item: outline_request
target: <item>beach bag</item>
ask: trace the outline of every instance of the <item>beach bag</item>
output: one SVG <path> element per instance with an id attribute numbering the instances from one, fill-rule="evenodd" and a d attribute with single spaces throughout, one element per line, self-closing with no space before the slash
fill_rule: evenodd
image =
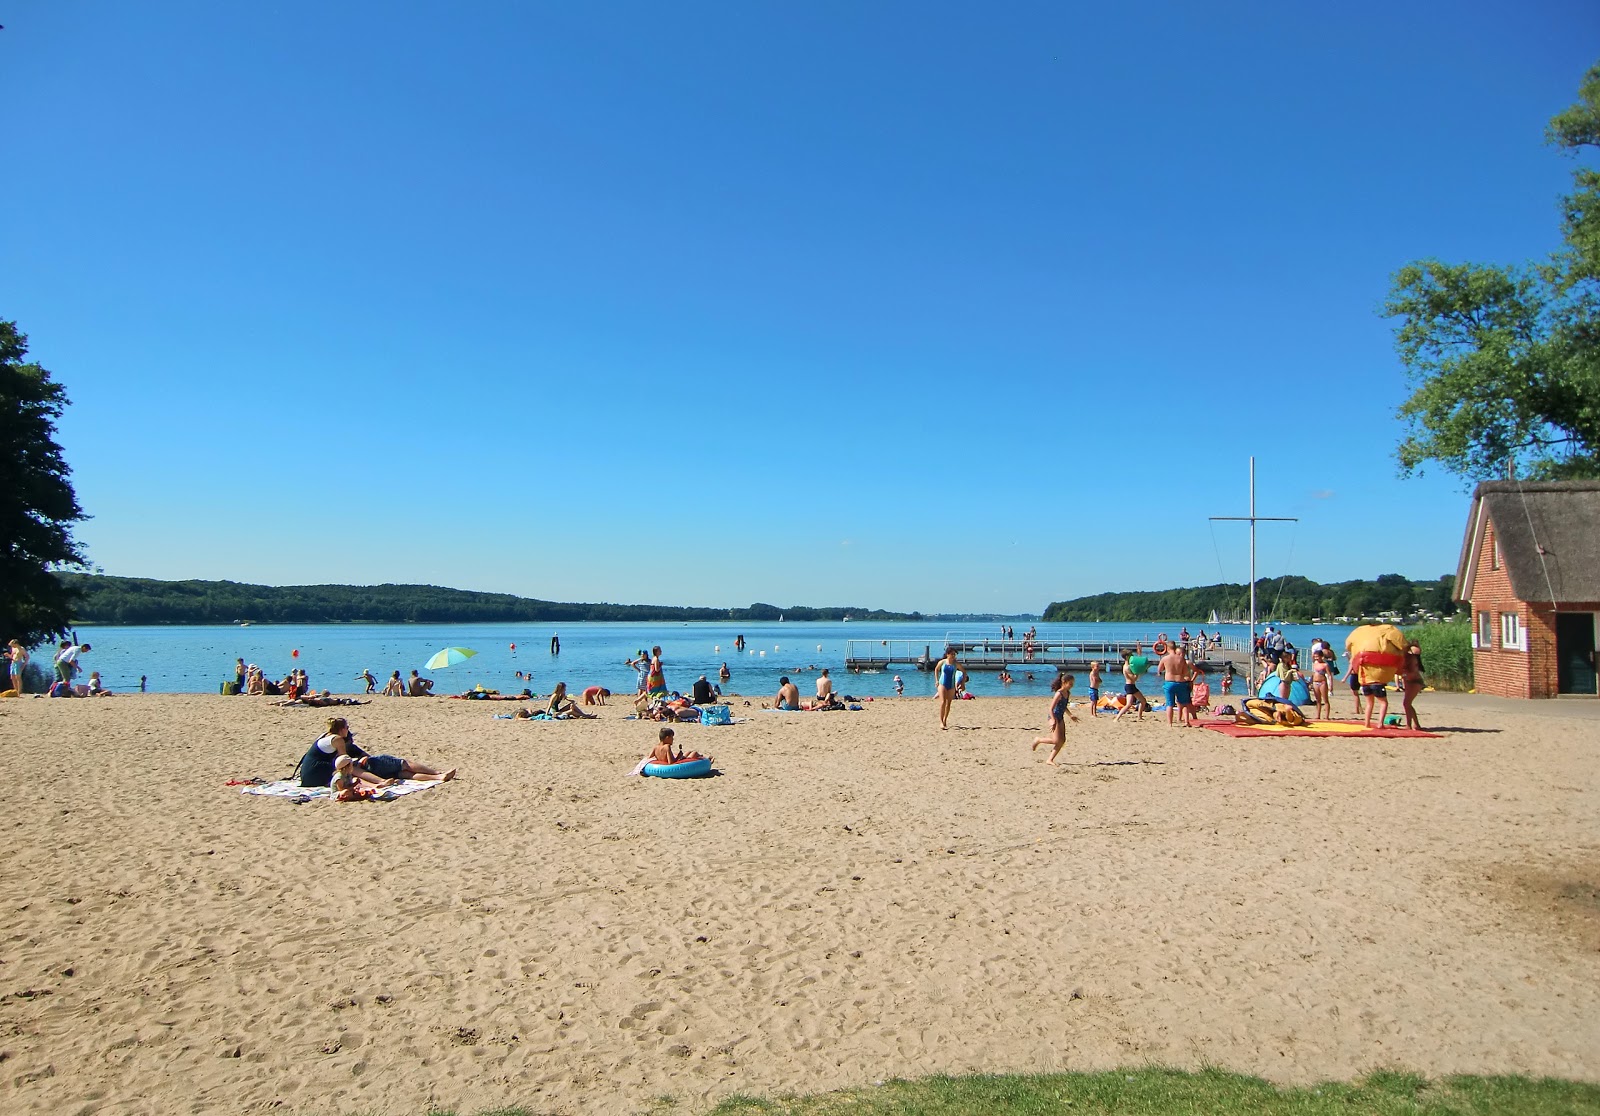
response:
<path id="1" fill-rule="evenodd" d="M 224 696 L 237 696 L 240 692 L 239 684 L 234 680 L 227 680 L 220 684 L 220 694 Z"/>
<path id="2" fill-rule="evenodd" d="M 732 725 L 732 719 L 730 707 L 726 705 L 708 705 L 700 708 L 699 720 L 702 725 L 713 726 Z"/>

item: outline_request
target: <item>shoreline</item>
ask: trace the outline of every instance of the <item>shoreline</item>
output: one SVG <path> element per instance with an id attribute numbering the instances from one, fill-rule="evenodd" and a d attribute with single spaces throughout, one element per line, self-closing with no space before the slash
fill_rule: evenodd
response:
<path id="1" fill-rule="evenodd" d="M 986 697 L 957 705 L 943 734 L 930 699 L 877 699 L 859 713 L 773 714 L 732 702 L 743 725 L 679 728 L 679 743 L 715 755 L 720 777 L 691 781 L 628 778 L 655 731 L 614 701 L 596 722 L 520 723 L 495 720 L 483 702 L 388 702 L 328 711 L 273 707 L 271 699 L 149 694 L 104 701 L 0 702 L 12 776 L 0 789 L 14 850 L 0 893 L 12 912 L 0 1000 L 9 1056 L 0 1094 L 8 1111 L 45 1113 L 113 1100 L 124 1111 L 234 1112 L 277 1103 L 287 1110 L 401 1113 L 525 1104 L 542 1111 L 635 1110 L 668 1093 L 694 1112 L 734 1092 L 814 1091 L 932 1073 L 1093 1069 L 1153 1061 L 1191 1068 L 1209 1063 L 1287 1083 L 1354 1077 L 1379 1064 L 1436 1074 L 1522 1072 L 1600 1081 L 1600 938 L 1592 912 L 1561 896 L 1569 883 L 1600 876 L 1599 703 L 1429 695 L 1419 708 L 1441 740 L 1243 740 L 1146 721 L 1070 723 L 1060 770 L 1027 750 L 1045 715 L 1043 698 Z M 242 796 L 228 778 L 285 775 L 327 715 L 348 715 L 363 747 L 462 769 L 450 785 L 387 804 L 304 804 Z"/>

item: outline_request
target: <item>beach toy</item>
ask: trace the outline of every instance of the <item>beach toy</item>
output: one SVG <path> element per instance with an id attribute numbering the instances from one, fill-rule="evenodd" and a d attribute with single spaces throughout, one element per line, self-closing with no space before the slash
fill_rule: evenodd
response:
<path id="1" fill-rule="evenodd" d="M 1357 669 L 1359 681 L 1363 684 L 1386 684 L 1393 681 L 1402 664 L 1406 645 L 1404 636 L 1395 626 L 1386 624 L 1378 625 L 1359 626 L 1348 635 L 1346 642 L 1346 651 L 1351 666 Z"/>
<path id="2" fill-rule="evenodd" d="M 1265 699 L 1281 700 L 1279 693 L 1279 681 L 1275 674 L 1269 673 L 1258 688 L 1257 697 Z M 1289 701 L 1294 704 L 1304 704 L 1310 701 L 1309 691 L 1307 685 L 1303 679 L 1297 678 L 1292 680 L 1290 684 Z"/>
<path id="3" fill-rule="evenodd" d="M 669 764 L 648 763 L 643 766 L 642 775 L 665 778 L 690 778 L 708 776 L 712 769 L 712 760 L 707 757 L 702 759 Z"/>

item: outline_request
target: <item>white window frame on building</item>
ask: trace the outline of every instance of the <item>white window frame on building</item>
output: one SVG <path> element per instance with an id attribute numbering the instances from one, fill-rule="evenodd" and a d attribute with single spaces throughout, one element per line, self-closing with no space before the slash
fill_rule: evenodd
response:
<path id="1" fill-rule="evenodd" d="M 1521 623 L 1520 615 L 1515 612 L 1505 612 L 1500 615 L 1501 627 L 1501 649 L 1523 651 L 1527 650 L 1526 635 L 1526 630 Z"/>

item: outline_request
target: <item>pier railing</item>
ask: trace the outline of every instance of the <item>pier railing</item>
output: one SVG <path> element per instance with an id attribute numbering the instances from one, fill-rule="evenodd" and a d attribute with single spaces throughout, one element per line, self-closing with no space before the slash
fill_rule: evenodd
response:
<path id="1" fill-rule="evenodd" d="M 1091 662 L 1099 661 L 1103 669 L 1111 669 L 1127 654 L 1138 648 L 1148 653 L 1160 633 L 1156 631 L 1129 637 L 1108 637 L 1103 628 L 1055 631 L 1034 640 L 998 636 L 991 630 L 956 630 L 947 632 L 943 640 L 857 639 L 847 640 L 845 668 L 852 671 L 888 670 L 898 667 L 928 670 L 952 648 L 962 666 L 975 670 L 1055 668 L 1065 670 L 1085 670 Z M 1216 667 L 1227 658 L 1247 653 L 1247 638 L 1224 636 L 1210 638 L 1206 648 L 1200 648 L 1197 636 L 1191 643 L 1193 659 Z"/>

